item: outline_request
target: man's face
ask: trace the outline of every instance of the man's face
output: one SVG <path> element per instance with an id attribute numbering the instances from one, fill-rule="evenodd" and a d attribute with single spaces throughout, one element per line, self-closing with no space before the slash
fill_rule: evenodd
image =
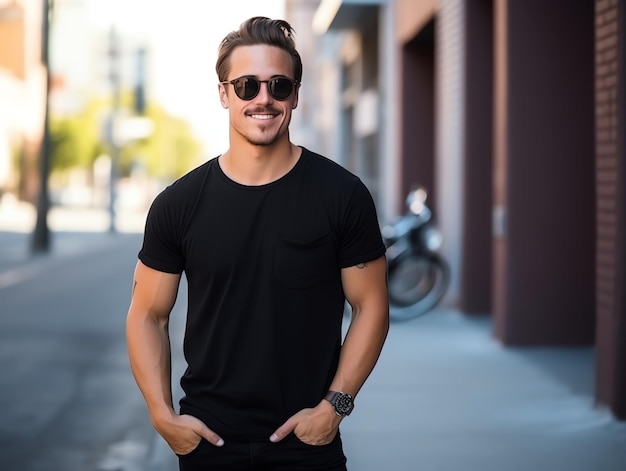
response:
<path id="1" fill-rule="evenodd" d="M 261 83 L 259 92 L 254 98 L 248 101 L 242 99 L 237 96 L 231 84 L 219 84 L 220 100 L 223 106 L 229 110 L 231 143 L 241 139 L 250 144 L 258 146 L 268 146 L 283 138 L 289 138 L 287 133 L 292 111 L 298 104 L 298 86 L 294 87 L 292 94 L 285 100 L 278 100 L 271 96 L 268 89 L 268 83 Z M 231 68 L 227 81 L 246 76 L 251 76 L 263 81 L 278 77 L 286 77 L 294 80 L 291 58 L 287 52 L 277 47 L 267 45 L 237 46 L 231 54 L 230 61 Z"/>

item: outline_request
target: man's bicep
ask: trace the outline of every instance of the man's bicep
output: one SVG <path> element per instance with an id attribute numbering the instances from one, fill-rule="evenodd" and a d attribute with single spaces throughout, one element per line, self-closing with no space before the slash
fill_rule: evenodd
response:
<path id="1" fill-rule="evenodd" d="M 164 316 L 168 316 L 176 300 L 181 276 L 182 275 L 163 272 L 151 268 L 140 261 L 138 261 L 135 269 L 132 290 L 131 311 L 136 310 L 140 312 L 147 313 L 160 317 Z"/>
<path id="2" fill-rule="evenodd" d="M 386 258 L 384 255 L 374 260 L 342 269 L 342 280 L 344 292 L 349 303 L 354 307 L 368 301 L 374 302 L 387 305 L 387 269 Z"/>

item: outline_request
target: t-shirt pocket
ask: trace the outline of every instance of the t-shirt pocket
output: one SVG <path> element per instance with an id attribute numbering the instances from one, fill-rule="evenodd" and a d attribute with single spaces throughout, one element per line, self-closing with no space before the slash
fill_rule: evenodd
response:
<path id="1" fill-rule="evenodd" d="M 322 284 L 334 279 L 337 271 L 333 247 L 331 237 L 328 233 L 305 240 L 299 240 L 288 238 L 281 238 L 277 247 L 274 266 L 277 279 L 285 286 L 296 288 L 308 288 Z"/>

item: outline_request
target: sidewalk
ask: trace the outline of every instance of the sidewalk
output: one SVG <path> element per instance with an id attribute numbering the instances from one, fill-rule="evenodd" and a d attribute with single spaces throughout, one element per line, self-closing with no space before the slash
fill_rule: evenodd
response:
<path id="1" fill-rule="evenodd" d="M 50 248 L 48 254 L 52 256 L 62 256 L 83 250 L 86 244 L 91 244 L 110 239 L 110 216 L 107 209 L 89 208 L 77 208 L 54 206 L 48 211 L 48 228 L 50 232 Z M 0 234 L 2 235 L 0 255 L 0 270 L 26 263 L 35 257 L 31 249 L 33 234 L 37 216 L 35 207 L 28 203 L 17 201 L 8 195 L 4 195 L 0 200 Z M 124 210 L 118 213 L 116 220 L 116 233 L 142 233 L 145 222 L 145 212 Z M 89 233 L 91 237 L 85 238 L 84 233 Z"/>
<path id="2" fill-rule="evenodd" d="M 106 232 L 109 228 L 110 215 L 107 208 L 77 207 L 51 206 L 48 212 L 48 224 L 50 231 L 61 232 Z M 5 194 L 0 199 L 0 231 L 24 233 L 30 233 L 34 227 L 37 216 L 35 207 L 31 204 L 16 200 L 11 194 Z M 143 232 L 146 211 L 126 209 L 120 209 L 117 214 L 116 221 L 116 227 L 119 232 Z"/>
<path id="3" fill-rule="evenodd" d="M 626 423 L 616 421 L 605 411 L 594 408 L 594 356 L 591 348 L 569 349 L 546 348 L 528 349 L 503 348 L 492 338 L 490 319 L 469 319 L 452 310 L 440 309 L 413 321 L 393 325 L 379 363 L 358 398 L 356 412 L 342 423 L 345 447 L 352 470 L 435 471 L 478 470 L 483 471 L 540 471 L 547 470 L 590 471 L 626 471 Z"/>

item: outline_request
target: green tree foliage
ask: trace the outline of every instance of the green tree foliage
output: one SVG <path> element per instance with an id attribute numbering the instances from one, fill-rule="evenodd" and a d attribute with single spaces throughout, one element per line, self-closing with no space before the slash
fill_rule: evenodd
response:
<path id="1" fill-rule="evenodd" d="M 149 176 L 170 180 L 179 177 L 199 163 L 202 156 L 201 145 L 194 136 L 188 123 L 184 120 L 170 115 L 158 104 L 150 104 L 147 108 L 145 117 L 152 121 L 153 131 L 151 135 L 143 139 L 125 144 L 119 151 L 118 171 L 121 176 L 128 175 L 134 166 L 139 164 L 147 170 Z M 72 116 L 52 117 L 50 124 L 52 141 L 51 168 L 53 173 L 78 167 L 87 168 L 92 165 L 96 158 L 104 153 L 111 153 L 111 148 L 103 140 L 104 121 L 111 108 L 110 100 L 92 98 L 80 112 Z M 130 109 L 132 94 L 126 93 L 121 98 L 122 109 Z"/>
<path id="2" fill-rule="evenodd" d="M 77 115 L 66 117 L 52 117 L 50 121 L 50 129 L 52 142 L 51 163 L 52 172 L 65 170 L 75 167 L 89 167 L 97 157 L 104 152 L 104 146 L 100 139 L 100 118 L 102 111 L 106 109 L 106 101 L 93 99 L 89 101 L 82 111 Z"/>
<path id="3" fill-rule="evenodd" d="M 124 173 L 128 173 L 134 164 L 140 163 L 145 166 L 149 175 L 165 179 L 174 179 L 184 174 L 200 162 L 201 156 L 201 146 L 194 136 L 188 123 L 184 120 L 167 114 L 164 109 L 157 105 L 149 105 L 146 111 L 146 117 L 152 121 L 153 127 L 153 133 L 147 138 L 131 143 L 123 148 L 120 157 L 120 170 Z"/>

